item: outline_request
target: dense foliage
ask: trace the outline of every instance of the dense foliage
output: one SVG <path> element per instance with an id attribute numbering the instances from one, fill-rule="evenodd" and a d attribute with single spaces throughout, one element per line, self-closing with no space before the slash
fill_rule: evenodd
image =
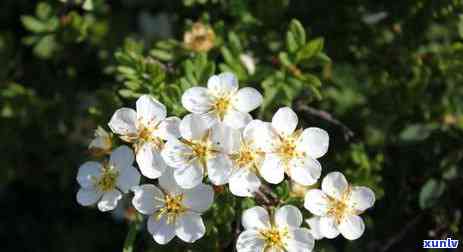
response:
<path id="1" fill-rule="evenodd" d="M 140 94 L 150 94 L 166 105 L 170 113 L 183 116 L 187 113 L 179 101 L 183 92 L 193 86 L 205 84 L 211 75 L 227 71 L 235 73 L 241 84 L 255 87 L 265 96 L 262 106 L 252 116 L 268 121 L 279 106 L 291 106 L 299 115 L 302 127 L 315 126 L 326 129 L 330 135 L 330 150 L 323 158 L 323 175 L 339 169 L 355 184 L 366 185 L 374 190 L 377 200 L 375 207 L 364 214 L 368 231 L 358 240 L 350 242 L 340 238 L 318 242 L 316 251 L 412 251 L 421 246 L 423 239 L 463 238 L 461 205 L 463 194 L 459 187 L 462 183 L 463 143 L 463 0 L 410 0 L 392 4 L 369 0 L 335 1 L 272 0 L 266 1 L 230 0 L 137 1 L 71 0 L 31 2 L 26 0 L 3 0 L 0 4 L 0 115 L 1 153 L 0 200 L 2 251 L 76 251 L 121 250 L 128 231 L 127 222 L 134 222 L 134 211 L 121 209 L 109 214 L 78 206 L 74 196 L 79 187 L 75 181 L 78 165 L 91 158 L 87 148 L 97 126 L 105 127 L 114 111 L 121 106 L 133 107 Z M 215 204 L 206 214 L 207 236 L 190 246 L 177 240 L 165 247 L 155 244 L 146 232 L 139 232 L 134 243 L 134 251 L 211 251 L 232 250 L 240 225 L 238 220 L 243 210 L 257 204 L 253 199 L 234 198 L 225 188 L 216 188 Z M 280 202 L 301 204 L 304 191 L 288 181 L 272 188 Z M 191 35 L 200 32 L 202 37 L 196 40 Z"/>

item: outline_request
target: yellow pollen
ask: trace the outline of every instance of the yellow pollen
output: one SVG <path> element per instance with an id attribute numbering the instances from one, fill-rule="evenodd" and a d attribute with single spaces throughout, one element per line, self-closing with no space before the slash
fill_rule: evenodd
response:
<path id="1" fill-rule="evenodd" d="M 349 185 L 348 187 L 341 197 L 341 200 L 330 197 L 328 197 L 329 201 L 329 206 L 328 215 L 331 215 L 336 220 L 337 224 L 340 224 L 343 218 L 348 214 L 352 212 L 355 212 L 355 210 L 350 208 L 347 202 L 350 196 L 351 191 L 351 187 Z"/>
<path id="2" fill-rule="evenodd" d="M 277 153 L 282 157 L 284 162 L 288 162 L 292 159 L 296 157 L 300 157 L 304 154 L 303 153 L 296 150 L 296 145 L 300 135 L 302 132 L 301 130 L 297 130 L 292 134 L 293 135 L 280 137 L 280 143 L 278 147 L 277 148 Z"/>
<path id="3" fill-rule="evenodd" d="M 106 164 L 103 169 L 102 174 L 100 178 L 96 183 L 96 187 L 100 190 L 104 192 L 112 191 L 116 186 L 117 179 L 119 175 L 119 172 L 111 167 L 108 167 Z"/>
<path id="4" fill-rule="evenodd" d="M 215 111 L 221 120 L 223 120 L 224 117 L 226 112 L 228 111 L 230 104 L 230 98 L 225 96 L 224 96 L 217 98 L 214 103 L 213 106 L 214 111 Z"/>
<path id="5" fill-rule="evenodd" d="M 255 150 L 249 146 L 249 143 L 243 142 L 242 141 L 239 152 L 235 155 L 232 155 L 232 158 L 235 160 L 237 167 L 242 167 L 251 168 L 255 167 L 257 161 L 260 154 L 257 150 Z"/>
<path id="6" fill-rule="evenodd" d="M 168 222 L 170 224 L 175 223 L 177 217 L 178 217 L 182 214 L 187 210 L 182 204 L 184 196 L 183 194 L 176 195 L 174 196 L 166 194 L 164 199 L 165 207 L 160 210 L 157 214 L 156 218 L 159 220 L 162 216 L 166 216 L 167 220 L 167 224 Z"/>
<path id="7" fill-rule="evenodd" d="M 288 231 L 284 229 L 278 229 L 274 227 L 267 229 L 261 231 L 260 233 L 262 236 L 265 242 L 265 250 L 269 249 L 270 248 L 275 248 L 284 249 L 285 245 L 284 240 L 288 235 Z"/>

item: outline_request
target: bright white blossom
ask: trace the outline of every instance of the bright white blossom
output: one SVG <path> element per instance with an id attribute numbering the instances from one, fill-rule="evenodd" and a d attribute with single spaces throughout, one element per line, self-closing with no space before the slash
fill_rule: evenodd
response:
<path id="1" fill-rule="evenodd" d="M 255 59 L 251 56 L 253 55 L 247 54 L 240 54 L 240 58 L 239 56 L 241 62 L 247 70 L 248 74 L 253 75 L 255 72 L 256 68 L 256 64 Z"/>
<path id="2" fill-rule="evenodd" d="M 166 110 L 165 106 L 149 95 L 143 95 L 136 101 L 136 111 L 130 108 L 121 108 L 116 111 L 112 117 L 108 125 L 114 133 L 118 134 L 122 140 L 134 144 L 136 155 L 136 160 L 142 174 L 147 177 L 153 179 L 160 177 L 166 168 L 166 165 L 160 154 L 166 140 L 179 137 L 178 125 L 181 119 L 174 117 L 170 117 L 166 118 Z"/>
<path id="3" fill-rule="evenodd" d="M 92 205 L 98 202 L 98 207 L 100 211 L 107 211 L 112 210 L 117 206 L 117 202 L 122 198 L 122 193 L 128 193 L 130 188 L 139 184 L 140 180 L 140 175 L 136 168 L 132 166 L 134 159 L 133 151 L 128 146 L 120 146 L 111 153 L 109 161 L 107 162 L 100 163 L 92 161 L 87 162 L 80 166 L 77 177 L 77 180 L 81 187 L 77 194 L 77 199 L 78 203 L 84 206 Z"/>
<path id="4" fill-rule="evenodd" d="M 279 252 L 311 252 L 314 246 L 314 240 L 308 229 L 300 227 L 303 219 L 301 212 L 295 207 L 291 205 L 286 205 L 276 209 L 272 221 L 264 208 L 258 206 L 251 208 L 243 212 L 242 219 L 242 224 L 245 230 L 239 235 L 236 245 L 237 252 L 253 252 L 257 251 L 262 252 L 266 251 Z"/>
<path id="5" fill-rule="evenodd" d="M 152 235 L 155 241 L 160 244 L 166 244 L 175 236 L 186 242 L 192 243 L 201 238 L 205 233 L 205 226 L 200 215 L 207 210 L 213 202 L 214 194 L 212 187 L 208 185 L 200 184 L 191 189 L 183 189 L 176 184 L 171 172 L 167 171 L 159 178 L 160 189 L 153 184 L 146 184 L 139 186 L 133 188 L 134 196 L 132 203 L 138 212 L 149 216 L 147 223 L 147 229 Z"/>
<path id="6" fill-rule="evenodd" d="M 285 172 L 295 182 L 305 186 L 315 184 L 321 173 L 321 164 L 316 160 L 327 152 L 329 143 L 329 135 L 325 130 L 314 127 L 296 130 L 298 123 L 298 118 L 294 111 L 288 107 L 283 107 L 278 110 L 273 117 L 271 123 L 262 124 L 261 131 L 266 133 L 260 133 L 264 136 L 257 139 L 261 141 L 260 146 L 266 146 L 266 155 L 260 173 L 266 181 L 273 184 L 277 184 L 283 181 Z"/>
<path id="7" fill-rule="evenodd" d="M 321 190 L 317 189 L 313 189 L 308 191 L 305 197 L 304 206 L 313 214 L 320 217 L 319 222 L 319 232 L 325 237 L 331 239 L 336 237 L 341 233 L 346 239 L 353 240 L 357 239 L 363 234 L 365 227 L 363 220 L 358 215 L 367 209 L 373 206 L 375 199 L 374 191 L 366 187 L 349 185 L 343 174 L 339 172 L 331 172 L 322 180 Z"/>
<path id="8" fill-rule="evenodd" d="M 211 126 L 208 121 L 199 115 L 189 114 L 182 119 L 179 127 L 182 139 L 170 139 L 166 144 L 162 152 L 162 156 L 167 164 L 174 168 L 174 175 L 175 179 L 180 186 L 184 188 L 192 188 L 201 183 L 206 173 L 210 181 L 215 185 L 221 185 L 226 184 L 231 173 L 232 165 L 230 158 L 224 151 L 221 144 L 224 135 L 231 129 L 220 124 L 215 124 Z"/>
<path id="9" fill-rule="evenodd" d="M 306 220 L 306 222 L 309 226 L 310 228 L 310 232 L 314 238 L 315 240 L 319 240 L 325 237 L 323 235 L 321 232 L 320 227 L 320 217 L 318 216 L 314 216 Z"/>
<path id="10" fill-rule="evenodd" d="M 90 143 L 88 147 L 89 151 L 93 154 L 97 156 L 100 156 L 111 152 L 112 145 L 111 134 L 104 130 L 102 127 L 98 126 L 99 127 L 95 130 L 94 137 Z"/>
<path id="11" fill-rule="evenodd" d="M 238 89 L 238 81 L 235 75 L 231 73 L 224 73 L 210 77 L 207 84 L 207 88 L 203 87 L 193 87 L 187 90 L 182 97 L 182 105 L 189 111 L 195 114 L 199 114 L 213 122 L 223 122 L 228 126 L 237 129 L 244 128 L 252 119 L 249 112 L 257 108 L 262 102 L 262 95 L 256 89 L 249 87 Z"/>
<path id="12" fill-rule="evenodd" d="M 232 131 L 231 135 L 228 136 L 232 138 L 232 145 L 229 147 L 233 168 L 229 181 L 229 187 L 232 194 L 243 197 L 252 197 L 262 184 L 259 177 L 258 178 L 259 171 L 265 156 L 262 146 L 258 145 L 259 141 L 255 141 L 260 135 L 259 129 L 264 122 L 257 120 L 253 120 L 243 130 L 236 133 Z"/>

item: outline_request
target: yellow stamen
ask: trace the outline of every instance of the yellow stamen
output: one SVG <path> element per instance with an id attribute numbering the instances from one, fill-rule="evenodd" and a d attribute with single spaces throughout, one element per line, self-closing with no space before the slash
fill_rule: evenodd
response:
<path id="1" fill-rule="evenodd" d="M 111 166 L 104 164 L 101 176 L 96 182 L 96 187 L 101 191 L 106 192 L 111 191 L 116 187 L 117 179 L 119 175 L 119 172 Z"/>
<path id="2" fill-rule="evenodd" d="M 226 96 L 222 96 L 217 98 L 213 104 L 213 109 L 221 120 L 223 120 L 224 117 L 230 106 L 231 102 L 230 103 L 230 98 Z"/>
<path id="3" fill-rule="evenodd" d="M 281 136 L 280 139 L 280 143 L 277 148 L 277 152 L 282 158 L 285 163 L 289 162 L 292 159 L 298 157 L 302 157 L 303 153 L 296 150 L 297 141 L 299 137 L 302 132 L 301 130 L 298 130 L 289 136 Z"/>
<path id="4" fill-rule="evenodd" d="M 165 205 L 160 211 L 156 213 L 156 219 L 159 220 L 164 216 L 166 216 L 168 225 L 169 224 L 173 224 L 179 216 L 183 214 L 187 209 L 183 204 L 184 195 L 182 194 L 176 195 L 172 195 L 166 194 L 164 200 Z"/>
<path id="5" fill-rule="evenodd" d="M 329 202 L 330 207 L 329 205 L 328 215 L 331 215 L 335 219 L 337 224 L 340 224 L 343 218 L 347 215 L 351 213 L 355 213 L 355 209 L 351 209 L 348 204 L 348 202 L 351 192 L 351 186 L 348 186 L 348 187 L 342 195 L 340 199 L 336 199 L 328 196 Z"/>
<path id="6" fill-rule="evenodd" d="M 285 244 L 284 240 L 288 235 L 288 231 L 285 229 L 279 229 L 275 227 L 271 227 L 271 228 L 263 230 L 260 233 L 264 240 L 265 244 L 265 250 L 272 248 L 278 248 L 283 250 L 284 249 L 286 244 Z"/>

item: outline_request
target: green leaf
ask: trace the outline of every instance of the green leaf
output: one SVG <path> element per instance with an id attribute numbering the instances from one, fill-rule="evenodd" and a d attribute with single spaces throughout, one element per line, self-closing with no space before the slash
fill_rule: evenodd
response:
<path id="1" fill-rule="evenodd" d="M 430 135 L 432 131 L 438 127 L 436 124 L 415 124 L 407 126 L 400 134 L 399 137 L 402 141 L 421 141 L 425 139 Z"/>
<path id="2" fill-rule="evenodd" d="M 288 31 L 286 37 L 286 42 L 287 48 L 290 53 L 292 53 L 296 52 L 299 48 L 299 46 L 295 39 L 295 38 L 292 32 Z"/>
<path id="3" fill-rule="evenodd" d="M 426 209 L 431 207 L 434 206 L 442 195 L 445 190 L 446 185 L 443 181 L 439 181 L 435 179 L 429 179 L 422 187 L 419 196 L 419 204 L 422 209 Z"/>
<path id="4" fill-rule="evenodd" d="M 294 19 L 292 19 L 289 28 L 289 32 L 292 34 L 294 41 L 299 49 L 301 47 L 306 43 L 306 33 L 304 28 L 300 22 L 298 20 Z"/>
<path id="5" fill-rule="evenodd" d="M 166 51 L 162 50 L 154 49 L 150 51 L 150 55 L 151 55 L 156 58 L 160 60 L 167 61 L 168 61 L 172 60 L 174 56 L 170 53 Z"/>
<path id="6" fill-rule="evenodd" d="M 50 5 L 49 4 L 44 2 L 40 2 L 37 6 L 36 9 L 36 13 L 37 17 L 41 20 L 45 20 L 49 18 L 50 17 L 52 13 L 52 9 Z"/>
<path id="7" fill-rule="evenodd" d="M 229 42 L 230 44 L 231 50 L 235 53 L 239 53 L 243 50 L 242 49 L 241 45 L 240 40 L 236 33 L 232 32 L 229 32 L 228 37 Z"/>
<path id="8" fill-rule="evenodd" d="M 83 9 L 88 11 L 92 11 L 94 7 L 93 2 L 93 0 L 85 0 L 85 1 L 82 7 Z"/>
<path id="9" fill-rule="evenodd" d="M 54 51 L 57 50 L 57 44 L 55 40 L 55 36 L 53 35 L 48 35 L 43 37 L 42 37 L 39 41 L 35 46 L 33 50 L 34 52 L 38 57 L 46 59 L 51 57 Z"/>
<path id="10" fill-rule="evenodd" d="M 303 60 L 305 59 L 309 59 L 317 55 L 323 50 L 324 42 L 323 38 L 318 38 L 313 40 L 312 40 L 304 46 L 301 50 L 297 52 L 297 56 L 296 57 L 297 61 Z"/>
<path id="11" fill-rule="evenodd" d="M 48 29 L 47 25 L 41 21 L 36 18 L 32 16 L 21 16 L 21 18 L 20 18 L 23 25 L 26 29 L 32 32 L 37 33 L 46 32 Z"/>

